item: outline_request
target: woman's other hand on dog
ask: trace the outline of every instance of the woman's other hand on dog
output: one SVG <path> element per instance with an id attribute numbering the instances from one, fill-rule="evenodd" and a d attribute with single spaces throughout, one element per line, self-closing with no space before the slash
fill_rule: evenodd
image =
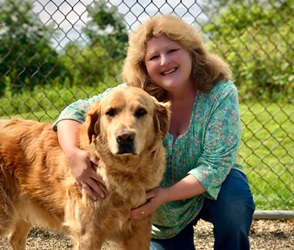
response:
<path id="1" fill-rule="evenodd" d="M 136 208 L 132 209 L 131 214 L 131 219 L 138 220 L 142 219 L 146 216 L 153 214 L 161 205 L 167 202 L 168 202 L 168 194 L 166 189 L 160 187 L 156 187 L 146 193 L 146 199 L 147 201 L 142 205 Z"/>
<path id="2" fill-rule="evenodd" d="M 181 200 L 193 197 L 201 194 L 205 192 L 205 190 L 200 182 L 192 175 L 188 175 L 180 181 L 175 184 L 167 188 L 158 187 L 151 190 L 146 193 L 146 203 L 139 207 L 132 210 L 131 214 L 131 218 L 137 220 L 145 216 L 151 214 L 163 204 L 168 202 L 173 201 Z"/>

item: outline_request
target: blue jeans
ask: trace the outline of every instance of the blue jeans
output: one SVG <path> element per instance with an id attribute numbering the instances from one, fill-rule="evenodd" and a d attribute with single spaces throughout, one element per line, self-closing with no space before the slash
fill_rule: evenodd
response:
<path id="1" fill-rule="evenodd" d="M 253 198 L 248 183 L 246 175 L 238 170 L 232 169 L 226 179 L 223 183 L 219 194 L 217 200 L 213 200 L 206 198 L 202 209 L 196 218 L 189 224 L 177 235 L 168 239 L 152 239 L 151 242 L 150 250 L 194 250 L 195 248 L 193 239 L 194 235 L 193 225 L 196 225 L 200 218 L 212 223 L 214 228 L 213 231 L 215 240 L 214 245 L 214 249 L 219 250 L 233 250 L 250 249 L 249 242 L 249 233 L 255 208 Z"/>

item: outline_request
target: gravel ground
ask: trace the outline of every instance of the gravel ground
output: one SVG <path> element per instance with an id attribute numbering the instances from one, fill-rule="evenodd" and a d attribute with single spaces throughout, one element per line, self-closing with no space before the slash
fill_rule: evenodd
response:
<path id="1" fill-rule="evenodd" d="M 255 220 L 252 226 L 250 240 L 252 250 L 294 250 L 294 220 L 288 220 L 284 221 L 278 220 Z M 70 241 L 64 236 L 55 232 L 40 230 L 42 229 L 33 229 L 30 234 L 27 241 L 27 249 L 34 250 L 62 250 L 71 249 L 72 246 Z M 198 250 L 203 250 L 213 249 L 213 241 L 212 226 L 204 221 L 200 221 L 195 230 L 195 244 Z M 12 249 L 5 238 L 0 238 L 0 250 L 10 250 Z M 106 244 L 102 250 L 115 250 L 110 244 Z"/>

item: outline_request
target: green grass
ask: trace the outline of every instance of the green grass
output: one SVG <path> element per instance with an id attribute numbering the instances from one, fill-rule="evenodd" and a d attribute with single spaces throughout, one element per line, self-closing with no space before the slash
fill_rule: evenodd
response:
<path id="1" fill-rule="evenodd" d="M 293 198 L 294 188 L 294 183 L 293 179 L 294 173 L 294 112 L 293 105 L 289 104 L 242 104 L 240 105 L 241 117 L 243 126 L 242 141 L 239 160 L 244 165 L 244 170 L 248 176 L 249 181 L 256 205 L 257 209 L 268 210 L 278 209 L 279 210 L 294 210 L 294 204 Z M 48 103 L 49 110 L 45 112 L 37 109 L 30 112 L 25 112 L 18 116 L 29 119 L 51 122 L 57 118 L 60 111 L 68 103 L 74 101 L 73 96 L 68 97 L 72 99 L 64 99 L 64 94 L 60 105 L 56 106 Z M 2 116 L 3 119 L 9 116 Z"/>
<path id="2" fill-rule="evenodd" d="M 294 193 L 294 183 L 293 179 L 294 173 L 294 112 L 293 105 L 287 104 L 283 105 L 273 104 L 259 104 L 249 105 L 241 104 L 240 108 L 243 127 L 242 139 L 243 141 L 240 150 L 240 160 L 243 164 L 245 172 L 247 173 L 256 204 L 258 209 L 270 210 L 275 209 L 294 210 L 294 205 L 293 195 Z"/>

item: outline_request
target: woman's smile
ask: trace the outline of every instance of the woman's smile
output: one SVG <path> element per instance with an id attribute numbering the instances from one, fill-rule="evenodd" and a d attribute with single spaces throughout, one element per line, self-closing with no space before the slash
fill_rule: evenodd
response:
<path id="1" fill-rule="evenodd" d="M 167 70 L 161 73 L 161 74 L 165 76 L 168 75 L 172 74 L 173 73 L 177 70 L 177 68 L 174 68 Z"/>

